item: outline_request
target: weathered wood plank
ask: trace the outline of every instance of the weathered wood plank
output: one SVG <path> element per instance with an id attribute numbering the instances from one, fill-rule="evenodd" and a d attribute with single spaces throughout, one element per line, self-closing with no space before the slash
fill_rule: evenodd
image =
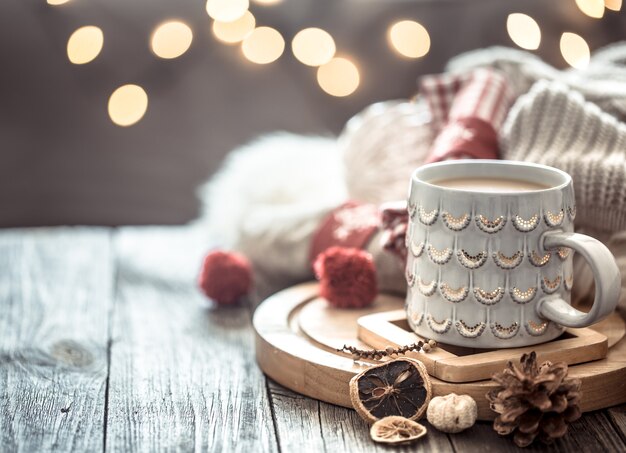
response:
<path id="1" fill-rule="evenodd" d="M 297 451 L 304 446 L 310 451 L 329 452 L 378 452 L 389 451 L 389 449 L 371 441 L 369 433 L 369 425 L 358 416 L 355 411 L 338 406 L 317 401 L 291 391 L 274 382 L 269 380 L 268 388 L 270 392 L 280 447 L 285 452 Z M 393 451 L 430 452 L 453 452 L 452 446 L 446 435 L 429 426 L 426 421 L 422 420 L 429 430 L 427 436 L 415 444 L 401 448 L 397 446 Z"/>
<path id="2" fill-rule="evenodd" d="M 563 438 L 548 446 L 536 442 L 522 451 L 529 452 L 537 451 L 566 452 L 626 451 L 626 446 L 603 411 L 598 411 L 585 414 L 570 426 L 568 434 Z M 465 432 L 450 436 L 456 451 L 474 451 L 479 445 L 482 453 L 495 452 L 493 453 L 521 451 L 511 439 L 499 436 L 493 431 L 491 423 L 480 422 Z"/>
<path id="3" fill-rule="evenodd" d="M 264 376 L 254 362 L 253 332 L 248 307 L 216 308 L 209 305 L 195 288 L 194 278 L 198 263 L 188 263 L 199 258 L 202 249 L 186 255 L 184 241 L 185 229 L 166 231 L 161 234 L 150 234 L 148 229 L 123 229 L 116 234 L 115 247 L 117 257 L 123 264 L 118 272 L 116 305 L 113 327 L 106 447 L 106 451 L 151 451 L 192 450 L 260 452 L 278 450 Z M 177 271 L 183 269 L 194 269 L 183 279 Z M 168 279 L 167 268 L 171 268 L 176 278 Z M 181 247 L 171 247 L 175 242 Z"/>
<path id="4" fill-rule="evenodd" d="M 607 415 L 616 429 L 616 433 L 622 438 L 622 440 L 626 441 L 626 405 L 621 405 L 608 409 L 606 412 Z M 626 385 L 626 383 L 623 384 Z"/>
<path id="5" fill-rule="evenodd" d="M 0 397 L 0 451 L 101 451 L 103 444 L 109 315 L 112 304 L 112 289 L 113 275 L 110 232 L 104 229 L 64 229 L 49 230 L 16 230 L 0 232 Z"/>

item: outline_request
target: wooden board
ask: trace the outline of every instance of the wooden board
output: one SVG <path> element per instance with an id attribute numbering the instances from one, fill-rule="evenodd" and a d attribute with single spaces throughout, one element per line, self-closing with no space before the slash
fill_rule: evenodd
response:
<path id="1" fill-rule="evenodd" d="M 554 362 L 562 361 L 570 365 L 593 361 L 606 357 L 608 350 L 608 340 L 604 334 L 590 328 L 567 329 L 565 334 L 556 340 L 534 346 L 492 350 L 470 349 L 441 344 L 431 352 L 410 352 L 406 354 L 423 362 L 430 375 L 449 382 L 467 382 L 488 379 L 496 372 L 501 371 L 510 360 L 516 361 L 525 353 L 535 351 L 540 362 L 547 360 Z M 360 317 L 357 321 L 358 327 L 358 338 L 374 349 L 383 349 L 390 344 L 394 347 L 414 343 L 421 338 L 411 331 L 406 320 L 405 310 L 394 310 Z M 622 337 L 624 331 L 622 323 Z"/>
<path id="2" fill-rule="evenodd" d="M 101 451 L 104 443 L 105 394 L 108 362 L 107 358 L 109 315 L 113 301 L 112 257 L 109 231 L 104 229 L 64 229 L 31 231 L 27 234 L 5 231 L 0 236 L 0 412 L 0 451 L 39 451 Z"/>
<path id="3" fill-rule="evenodd" d="M 299 316 L 308 303 L 318 298 L 318 283 L 305 283 L 278 293 L 263 302 L 256 311 L 253 320 L 256 336 L 257 361 L 264 372 L 282 385 L 304 395 L 351 408 L 348 392 L 348 384 L 351 377 L 370 366 L 364 362 L 355 362 L 350 358 L 336 352 L 333 348 L 313 340 L 301 331 Z M 590 411 L 626 402 L 626 340 L 622 338 L 610 347 L 606 358 L 570 367 L 570 376 L 580 378 L 583 384 L 582 411 Z M 490 380 L 462 383 L 450 383 L 432 376 L 433 391 L 435 395 L 445 395 L 453 392 L 471 395 L 478 403 L 480 420 L 491 420 L 494 415 L 489 408 L 484 396 L 494 385 Z M 620 317 L 613 317 L 596 328 L 615 341 L 619 336 L 615 326 L 624 326 Z M 340 321 L 344 329 L 352 331 L 355 339 L 357 335 L 356 317 L 351 324 L 345 317 Z M 341 332 L 342 340 L 348 337 L 346 333 Z"/>
<path id="4" fill-rule="evenodd" d="M 264 377 L 254 364 L 253 341 L 250 310 L 248 306 L 220 307 L 210 304 L 194 286 L 188 274 L 185 281 L 179 271 L 189 265 L 184 255 L 195 252 L 186 248 L 183 236 L 158 230 L 153 234 L 144 228 L 126 228 L 115 235 L 114 252 L 120 264 L 116 280 L 116 300 L 112 323 L 106 439 L 106 452 L 139 451 L 278 451 L 269 398 Z"/>

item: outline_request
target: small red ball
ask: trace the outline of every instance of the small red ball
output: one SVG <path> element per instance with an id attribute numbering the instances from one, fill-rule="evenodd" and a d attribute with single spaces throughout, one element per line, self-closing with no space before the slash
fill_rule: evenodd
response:
<path id="1" fill-rule="evenodd" d="M 342 308 L 361 308 L 371 305 L 377 295 L 377 279 L 375 266 L 371 255 L 367 252 L 359 249 L 340 247 L 331 247 L 318 255 L 314 264 L 314 269 L 316 276 L 320 283 L 320 295 L 326 299 L 332 306 Z"/>
<path id="2" fill-rule="evenodd" d="M 252 285 L 252 267 L 248 259 L 239 253 L 216 250 L 208 253 L 204 259 L 198 282 L 200 288 L 206 296 L 212 299 L 217 303 L 221 305 L 228 305 L 233 304 L 250 292 Z"/>

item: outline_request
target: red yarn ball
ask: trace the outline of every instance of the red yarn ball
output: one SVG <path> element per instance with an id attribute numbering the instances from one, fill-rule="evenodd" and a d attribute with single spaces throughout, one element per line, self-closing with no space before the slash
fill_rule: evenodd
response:
<path id="1" fill-rule="evenodd" d="M 314 269 L 317 277 L 320 282 L 320 295 L 326 299 L 332 306 L 342 308 L 361 308 L 372 304 L 378 292 L 376 271 L 372 257 L 368 252 L 359 249 L 334 246 L 317 255 L 314 265 Z"/>
<path id="2" fill-rule="evenodd" d="M 252 267 L 248 259 L 239 253 L 216 250 L 208 253 L 204 259 L 198 282 L 200 288 L 206 296 L 212 299 L 217 303 L 221 305 L 228 305 L 233 304 L 250 292 L 252 285 Z"/>

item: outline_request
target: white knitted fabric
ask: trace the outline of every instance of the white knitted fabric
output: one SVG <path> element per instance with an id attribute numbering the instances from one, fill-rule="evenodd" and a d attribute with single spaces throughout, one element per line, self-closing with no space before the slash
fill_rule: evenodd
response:
<path id="1" fill-rule="evenodd" d="M 536 83 L 528 93 L 521 96 L 511 109 L 501 132 L 500 142 L 503 159 L 530 161 L 557 167 L 573 176 L 577 208 L 576 225 L 597 231 L 614 232 L 626 229 L 626 125 L 612 116 L 601 111 L 597 105 L 586 101 L 581 94 L 560 83 L 543 80 Z"/>
<path id="2" fill-rule="evenodd" d="M 524 51 L 502 47 L 495 47 L 468 52 L 451 59 L 445 69 L 454 73 L 463 73 L 479 67 L 492 67 L 498 69 L 506 75 L 510 84 L 518 96 L 528 91 L 535 82 L 542 79 L 558 81 L 581 93 L 586 100 L 595 103 L 604 111 L 626 122 L 626 42 L 619 42 L 603 48 L 594 52 L 589 64 L 585 69 L 572 69 L 561 71 L 547 64 L 533 54 Z"/>
<path id="3" fill-rule="evenodd" d="M 220 170 L 200 192 L 206 214 L 202 217 L 210 236 L 222 247 L 242 252 L 252 261 L 256 271 L 269 279 L 275 279 L 277 287 L 285 286 L 298 280 L 311 278 L 309 259 L 310 240 L 321 220 L 333 209 L 347 200 L 347 194 L 342 172 L 341 156 L 337 149 L 336 140 L 322 137 L 310 137 L 284 133 L 277 133 L 261 138 L 232 152 Z"/>
<path id="4" fill-rule="evenodd" d="M 424 162 L 435 137 L 435 133 L 430 123 L 430 114 L 427 104 L 422 100 L 417 101 L 388 101 L 372 104 L 350 119 L 339 137 L 338 144 L 343 160 L 345 181 L 349 197 L 354 200 L 377 204 L 393 200 L 405 199 L 409 180 L 413 170 Z"/>

